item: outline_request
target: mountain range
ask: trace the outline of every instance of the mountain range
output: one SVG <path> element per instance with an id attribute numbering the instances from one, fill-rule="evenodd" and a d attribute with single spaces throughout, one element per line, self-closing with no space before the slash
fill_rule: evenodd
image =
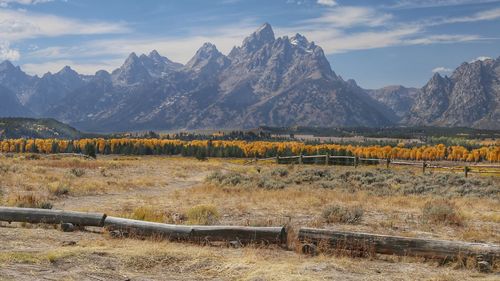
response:
<path id="1" fill-rule="evenodd" d="M 354 80 L 344 80 L 333 71 L 321 47 L 299 34 L 276 38 L 271 26 L 266 23 L 246 38 L 239 47 L 235 47 L 225 56 L 212 43 L 205 43 L 185 65 L 174 62 L 154 51 L 143 55 L 130 54 L 121 67 L 111 72 L 101 70 L 92 75 L 80 75 L 68 66 L 56 73 L 47 73 L 41 77 L 28 75 L 9 61 L 0 63 L 0 116 L 23 117 L 47 117 L 68 123 L 81 130 L 98 132 L 142 130 L 191 129 L 243 129 L 261 126 L 376 127 L 399 125 L 412 125 L 462 126 L 481 128 L 500 129 L 500 58 L 461 64 L 450 77 L 443 77 L 437 74 L 421 89 L 391 86 L 375 90 L 367 90 L 358 86 Z"/>

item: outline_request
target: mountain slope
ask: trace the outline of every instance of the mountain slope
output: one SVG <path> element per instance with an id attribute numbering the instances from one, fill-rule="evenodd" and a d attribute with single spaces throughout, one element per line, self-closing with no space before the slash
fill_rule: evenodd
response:
<path id="1" fill-rule="evenodd" d="M 49 138 L 72 139 L 77 139 L 82 137 L 85 135 L 74 128 L 53 119 L 16 118 L 0 118 L 0 138 Z"/>
<path id="2" fill-rule="evenodd" d="M 442 77 L 436 73 L 430 81 L 425 85 L 417 96 L 409 114 L 404 118 L 403 122 L 412 125 L 462 126 L 469 127 L 496 129 L 500 129 L 500 58 L 494 59 L 488 59 L 483 61 L 479 60 L 471 63 L 464 63 L 456 69 L 450 77 Z"/>
<path id="3" fill-rule="evenodd" d="M 409 111 L 415 102 L 415 100 L 419 92 L 419 89 L 413 88 L 407 88 L 403 86 L 399 85 L 395 85 L 389 86 L 379 89 L 373 90 L 367 90 L 367 93 L 373 98 L 379 102 L 389 107 L 399 118 L 403 118 Z"/>
<path id="4" fill-rule="evenodd" d="M 14 93 L 8 89 L 0 85 L 0 117 L 13 117 L 30 116 L 33 114 L 29 110 L 20 103 Z"/>
<path id="5" fill-rule="evenodd" d="M 0 116 L 7 114 L 23 115 L 31 113 L 38 117 L 51 117 L 86 131 L 107 132 L 111 131 L 181 129 L 233 129 L 266 126 L 379 127 L 397 124 L 452 126 L 472 126 L 484 128 L 499 128 L 499 74 L 498 59 L 461 65 L 450 78 L 435 75 L 427 85 L 421 89 L 405 88 L 401 86 L 392 86 L 377 90 L 365 90 L 359 87 L 354 80 L 345 81 L 333 71 L 322 49 L 299 34 L 276 38 L 271 26 L 265 23 L 246 38 L 226 56 L 210 43 L 205 43 L 185 66 L 174 62 L 154 51 L 147 55 L 131 53 L 122 65 L 111 73 L 102 70 L 93 75 L 80 75 L 67 66 L 55 74 L 48 73 L 41 77 L 27 75 L 19 68 L 6 61 L 0 64 L 0 85 L 6 90 L 0 91 L 12 105 L 0 105 Z"/>
<path id="6" fill-rule="evenodd" d="M 207 108 L 200 108 L 200 112 L 187 126 L 192 128 L 201 125 L 206 128 L 245 128 L 256 127 L 263 124 L 273 126 L 301 125 L 316 126 L 353 126 L 357 125 L 374 126 L 382 126 L 391 123 L 384 113 L 368 104 L 373 101 L 358 87 L 353 87 L 338 77 L 332 70 L 321 48 L 299 34 L 291 38 L 285 37 L 275 39 L 273 30 L 269 24 L 265 24 L 244 40 L 242 46 L 234 48 L 229 54 L 230 64 L 220 74 L 219 92 L 214 103 Z"/>
<path id="7" fill-rule="evenodd" d="M 263 125 L 275 126 L 294 125 L 323 126 L 382 126 L 391 124 L 392 120 L 387 114 L 388 109 L 371 98 L 354 83 L 343 81 L 332 69 L 321 48 L 299 34 L 292 37 L 275 38 L 272 26 L 265 24 L 243 41 L 242 46 L 236 47 L 226 56 L 218 51 L 215 45 L 206 42 L 187 64 L 183 66 L 171 62 L 154 51 L 147 55 L 131 54 L 120 68 L 109 74 L 102 72 L 87 78 L 86 84 L 66 93 L 66 97 L 51 107 L 46 115 L 87 130 L 98 131 L 189 128 L 248 128 Z"/>

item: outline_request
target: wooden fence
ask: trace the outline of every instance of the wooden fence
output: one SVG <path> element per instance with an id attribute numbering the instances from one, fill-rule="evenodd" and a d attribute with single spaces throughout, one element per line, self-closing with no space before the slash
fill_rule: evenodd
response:
<path id="1" fill-rule="evenodd" d="M 330 165 L 337 165 L 352 166 L 356 167 L 362 165 L 385 165 L 386 168 L 390 168 L 391 165 L 400 166 L 412 166 L 421 167 L 423 173 L 425 173 L 427 169 L 441 169 L 445 170 L 463 172 L 466 178 L 471 173 L 475 173 L 479 174 L 483 173 L 496 174 L 500 173 L 500 165 L 467 165 L 447 166 L 436 164 L 433 162 L 424 161 L 420 162 L 412 161 L 404 161 L 388 159 L 370 158 L 366 158 L 351 156 L 334 156 L 327 154 L 323 155 L 308 155 L 286 156 L 279 156 L 267 158 L 255 158 L 245 163 L 246 164 L 255 163 L 259 161 L 273 161 L 277 164 L 296 164 L 300 165 L 305 164 Z"/>

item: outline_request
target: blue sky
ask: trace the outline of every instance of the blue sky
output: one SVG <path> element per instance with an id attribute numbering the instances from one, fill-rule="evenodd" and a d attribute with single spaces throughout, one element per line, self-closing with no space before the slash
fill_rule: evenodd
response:
<path id="1" fill-rule="evenodd" d="M 123 0 L 0 0 L 0 60 L 9 59 L 29 73 L 40 75 L 47 71 L 56 72 L 67 64 L 82 73 L 91 74 L 100 69 L 112 70 L 120 66 L 130 52 L 147 53 L 154 49 L 173 60 L 183 63 L 187 62 L 204 42 L 213 42 L 220 51 L 227 54 L 233 46 L 240 45 L 243 39 L 265 22 L 269 22 L 273 27 L 277 36 L 292 35 L 298 32 L 320 45 L 325 51 L 334 71 L 345 79 L 353 78 L 364 88 L 375 88 L 393 84 L 422 87 L 436 70 L 445 75 L 463 62 L 471 61 L 479 57 L 500 57 L 500 0 L 386 0 L 380 1 L 348 0 L 197 0 L 145 0 L 141 1 Z"/>

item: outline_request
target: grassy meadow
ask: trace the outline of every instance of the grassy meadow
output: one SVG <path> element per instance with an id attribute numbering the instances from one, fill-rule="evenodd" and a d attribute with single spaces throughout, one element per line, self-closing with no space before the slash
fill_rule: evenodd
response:
<path id="1" fill-rule="evenodd" d="M 293 234 L 302 226 L 418 237 L 493 243 L 500 244 L 500 181 L 497 174 L 475 174 L 465 178 L 463 173 L 427 169 L 425 176 L 420 168 L 406 167 L 365 166 L 277 165 L 271 162 L 246 165 L 244 160 L 211 158 L 205 161 L 182 157 L 150 156 L 100 156 L 95 160 L 57 155 L 12 154 L 0 156 L 0 205 L 104 212 L 109 215 L 159 222 L 182 224 L 218 224 L 264 226 L 286 225 L 290 232 L 288 249 L 266 246 L 253 245 L 238 249 L 222 246 L 205 246 L 162 241 L 113 238 L 97 229 L 66 234 L 50 226 L 0 223 L 0 280 L 33 280 L 17 273 L 26 270 L 36 276 L 57 280 L 160 280 L 168 274 L 174 280 L 204 279 L 209 280 L 442 280 L 495 280 L 500 272 L 497 263 L 492 274 L 479 273 L 471 264 L 448 263 L 405 257 L 378 256 L 366 259 L 327 254 L 311 257 L 300 254 Z"/>

